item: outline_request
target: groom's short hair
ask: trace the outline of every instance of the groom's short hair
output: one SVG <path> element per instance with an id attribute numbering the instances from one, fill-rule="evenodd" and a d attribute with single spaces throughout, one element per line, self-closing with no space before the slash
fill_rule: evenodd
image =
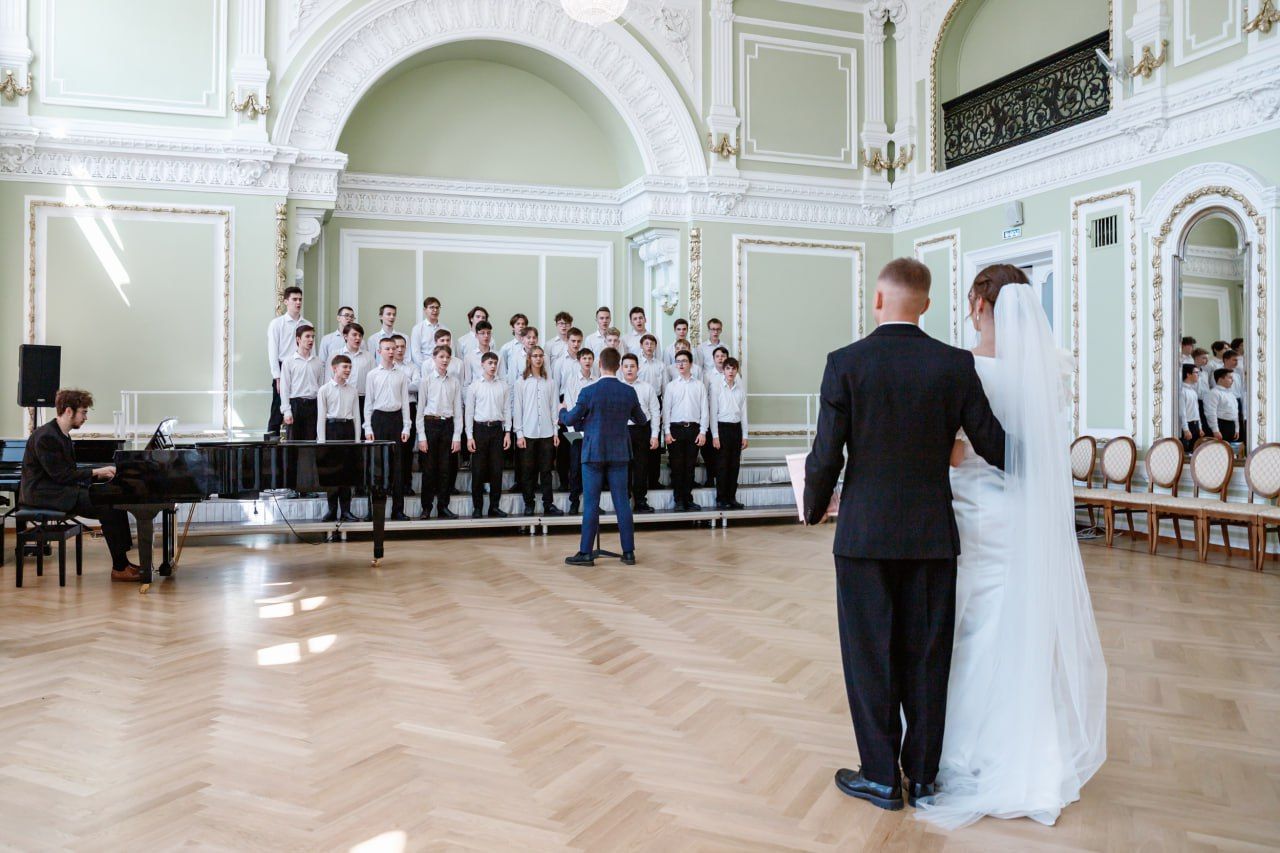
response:
<path id="1" fill-rule="evenodd" d="M 619 368 L 621 357 L 618 350 L 611 347 L 608 347 L 602 350 L 600 358 L 600 370 L 616 373 Z"/>
<path id="2" fill-rule="evenodd" d="M 895 259 L 886 264 L 879 274 L 879 279 L 903 287 L 920 296 L 927 296 L 929 292 L 931 283 L 931 275 L 927 266 L 915 259 L 902 257 Z"/>

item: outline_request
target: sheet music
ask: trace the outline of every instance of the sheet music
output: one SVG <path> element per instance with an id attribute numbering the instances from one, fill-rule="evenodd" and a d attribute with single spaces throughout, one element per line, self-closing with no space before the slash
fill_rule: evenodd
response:
<path id="1" fill-rule="evenodd" d="M 804 514 L 805 464 L 808 454 L 804 453 L 786 454 L 785 459 L 789 472 L 799 519 L 804 522 Z M 835 516 L 838 512 L 840 496 L 840 489 L 838 485 L 834 490 L 827 511 L 828 515 Z"/>

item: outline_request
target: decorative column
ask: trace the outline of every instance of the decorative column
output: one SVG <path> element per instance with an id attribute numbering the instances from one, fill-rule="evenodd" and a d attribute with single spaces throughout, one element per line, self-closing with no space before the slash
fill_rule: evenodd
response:
<path id="1" fill-rule="evenodd" d="M 711 137 L 708 145 L 711 149 L 710 172 L 711 176 L 738 177 L 737 160 L 741 145 L 738 133 L 741 121 L 733 99 L 733 0 L 712 0 L 710 9 L 711 29 L 711 63 L 712 69 L 711 106 L 707 121 Z"/>
<path id="2" fill-rule="evenodd" d="M 235 115 L 234 135 L 237 139 L 266 142 L 268 138 L 265 114 L 271 109 L 267 86 L 271 74 L 265 56 L 266 0 L 237 0 L 238 35 L 235 58 L 231 71 L 232 90 L 231 103 Z"/>
<path id="3" fill-rule="evenodd" d="M 0 126 L 28 126 L 30 122 L 28 103 L 31 90 L 30 65 L 33 55 L 30 49 L 27 31 L 27 0 L 0 0 L 0 85 L 5 94 L 0 97 Z"/>

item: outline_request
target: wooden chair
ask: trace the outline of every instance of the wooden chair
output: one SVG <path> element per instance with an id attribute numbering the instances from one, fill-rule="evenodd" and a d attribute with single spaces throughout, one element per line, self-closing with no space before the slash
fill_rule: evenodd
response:
<path id="1" fill-rule="evenodd" d="M 1112 545 L 1115 532 L 1115 508 L 1113 500 L 1117 495 L 1117 490 L 1111 488 L 1111 484 L 1121 485 L 1123 494 L 1131 493 L 1132 480 L 1137 461 L 1137 449 L 1134 440 L 1127 436 L 1121 436 L 1108 440 L 1102 451 L 1099 466 L 1102 474 L 1103 484 L 1099 489 L 1077 491 L 1077 501 L 1082 504 L 1100 506 L 1103 511 L 1105 523 L 1105 541 L 1108 546 Z M 1132 535 L 1135 531 L 1131 506 L 1121 507 L 1128 520 L 1128 532 Z"/>
<path id="2" fill-rule="evenodd" d="M 1209 517 L 1221 519 L 1224 541 L 1229 556 L 1231 552 L 1227 523 L 1242 523 L 1225 519 L 1230 518 L 1250 517 L 1247 508 L 1240 504 L 1234 505 L 1243 509 L 1243 517 L 1226 502 L 1226 494 L 1234 468 L 1234 452 L 1228 443 L 1222 440 L 1212 440 L 1198 445 L 1191 458 L 1191 474 L 1195 489 L 1196 504 L 1201 510 L 1197 535 L 1199 557 L 1202 561 L 1207 559 L 1208 549 Z M 1201 493 L 1217 495 L 1217 501 L 1201 498 Z"/>
<path id="3" fill-rule="evenodd" d="M 1277 496 L 1280 496 L 1280 443 L 1269 443 L 1256 447 L 1246 463 L 1246 479 L 1250 488 L 1250 502 L 1256 497 L 1261 497 L 1271 503 L 1252 505 L 1256 512 L 1251 532 L 1255 569 L 1262 572 L 1266 557 L 1266 536 L 1270 528 L 1280 529 L 1280 507 L 1276 506 Z"/>
<path id="4" fill-rule="evenodd" d="M 1149 486 L 1147 495 L 1117 496 L 1113 502 L 1116 507 L 1123 504 L 1147 511 L 1149 554 L 1157 553 L 1160 517 L 1171 517 L 1179 550 L 1183 547 L 1180 528 L 1181 518 L 1188 518 L 1192 521 L 1194 534 L 1198 535 L 1201 509 L 1178 497 L 1178 490 L 1185 462 L 1184 449 L 1179 439 L 1168 437 L 1156 441 L 1148 451 L 1144 462 Z M 1157 487 L 1169 490 L 1167 494 L 1156 492 Z"/>
<path id="5" fill-rule="evenodd" d="M 1097 462 L 1097 443 L 1095 437 L 1084 435 L 1074 440 L 1070 447 L 1070 459 L 1073 481 L 1084 483 L 1083 487 L 1076 486 L 1074 490 L 1076 494 L 1076 506 L 1085 506 L 1088 512 L 1091 526 L 1096 528 L 1095 505 L 1080 501 L 1081 493 L 1092 490 L 1092 478 Z"/>

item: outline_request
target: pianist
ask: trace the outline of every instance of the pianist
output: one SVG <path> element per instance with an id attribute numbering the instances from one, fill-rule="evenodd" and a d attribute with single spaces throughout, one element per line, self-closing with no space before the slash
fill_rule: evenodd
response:
<path id="1" fill-rule="evenodd" d="M 108 480 L 115 475 L 114 465 L 85 470 L 77 467 L 70 432 L 83 426 L 93 402 L 92 395 L 85 390 L 59 389 L 55 399 L 55 418 L 34 431 L 28 440 L 23 461 L 18 503 L 22 508 L 58 510 L 82 518 L 99 519 L 112 559 L 111 580 L 122 582 L 139 581 L 139 567 L 128 560 L 131 539 L 126 513 L 122 510 L 93 506 L 88 486 L 94 480 Z"/>

